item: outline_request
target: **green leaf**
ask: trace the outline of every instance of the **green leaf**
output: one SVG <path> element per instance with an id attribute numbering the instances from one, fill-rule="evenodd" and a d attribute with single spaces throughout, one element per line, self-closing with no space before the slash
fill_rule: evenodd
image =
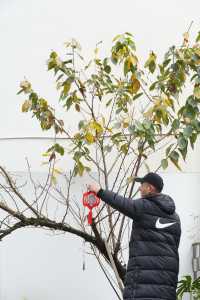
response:
<path id="1" fill-rule="evenodd" d="M 109 74 L 111 71 L 111 67 L 108 65 L 107 64 L 104 68 L 105 72 Z"/>
<path id="2" fill-rule="evenodd" d="M 62 157 L 64 154 L 64 148 L 60 145 L 56 143 L 54 146 L 55 151 L 61 155 Z"/>
<path id="3" fill-rule="evenodd" d="M 172 126 L 173 130 L 177 130 L 180 126 L 180 121 L 176 119 L 172 122 Z"/>
<path id="4" fill-rule="evenodd" d="M 149 88 L 150 91 L 154 90 L 156 86 L 156 84 L 159 82 L 157 81 L 153 83 Z"/>
<path id="5" fill-rule="evenodd" d="M 183 148 L 182 149 L 180 148 L 178 149 L 182 156 L 184 160 L 185 161 L 187 153 L 187 147 Z"/>
<path id="6" fill-rule="evenodd" d="M 111 99 L 106 103 L 106 107 L 108 107 L 111 103 L 113 99 Z"/>
<path id="7" fill-rule="evenodd" d="M 178 161 L 179 157 L 179 155 L 177 151 L 173 150 L 170 154 L 170 156 L 168 156 L 176 161 Z"/>
<path id="8" fill-rule="evenodd" d="M 17 92 L 17 95 L 21 94 L 21 93 L 25 90 L 21 89 Z"/>
<path id="9" fill-rule="evenodd" d="M 56 80 L 57 83 L 64 75 L 65 74 L 60 74 Z"/>
<path id="10" fill-rule="evenodd" d="M 80 176 L 82 176 L 84 172 L 84 168 L 85 169 L 82 163 L 79 161 L 78 166 L 78 172 Z"/>
<path id="11" fill-rule="evenodd" d="M 71 83 L 68 81 L 66 81 L 64 85 L 63 92 L 63 96 L 66 96 L 68 93 L 71 87 Z"/>
<path id="12" fill-rule="evenodd" d="M 170 63 L 171 59 L 166 59 L 163 63 L 164 68 Z"/>
<path id="13" fill-rule="evenodd" d="M 131 134 L 134 134 L 135 132 L 135 125 L 129 125 L 128 130 Z"/>
<path id="14" fill-rule="evenodd" d="M 181 169 L 178 163 L 179 157 L 179 153 L 178 152 L 174 150 L 174 151 L 171 152 L 169 156 L 169 157 L 171 161 L 177 168 L 177 169 L 181 171 Z"/>
<path id="15" fill-rule="evenodd" d="M 187 148 L 188 143 L 184 136 L 180 136 L 178 139 L 178 144 L 179 148 L 183 150 L 185 148 Z"/>
<path id="16" fill-rule="evenodd" d="M 64 64 L 70 64 L 71 63 L 72 65 L 73 61 L 74 60 L 70 59 L 66 61 L 63 61 Z"/>
<path id="17" fill-rule="evenodd" d="M 198 74 L 194 74 L 191 78 L 190 81 L 193 81 L 197 76 L 198 78 Z"/>
<path id="18" fill-rule="evenodd" d="M 69 110 L 73 103 L 73 97 L 69 96 L 71 97 L 68 97 L 64 106 L 65 108 L 66 106 L 68 111 Z"/>
<path id="19" fill-rule="evenodd" d="M 155 73 L 154 72 L 156 68 L 156 56 L 154 52 L 151 52 L 149 55 L 149 56 L 144 66 L 145 68 L 149 68 L 149 70 L 151 73 Z"/>
<path id="20" fill-rule="evenodd" d="M 56 65 L 54 61 L 49 61 L 48 66 L 48 71 L 54 68 Z"/>
<path id="21" fill-rule="evenodd" d="M 81 120 L 78 125 L 79 130 L 81 130 L 84 126 L 85 122 L 82 120 Z"/>
<path id="22" fill-rule="evenodd" d="M 84 172 L 85 168 L 83 164 L 82 164 L 79 160 L 75 166 L 74 171 L 75 176 L 80 175 L 78 176 L 82 176 Z"/>
<path id="23" fill-rule="evenodd" d="M 90 172 L 91 170 L 91 168 L 87 166 L 84 167 L 86 172 Z"/>
<path id="24" fill-rule="evenodd" d="M 77 163 L 83 155 L 83 152 L 79 151 L 76 151 L 74 154 L 73 158 Z"/>
<path id="25" fill-rule="evenodd" d="M 200 40 L 200 32 L 198 32 L 198 34 L 195 41 L 196 41 L 197 44 Z"/>
<path id="26" fill-rule="evenodd" d="M 140 93 L 136 94 L 133 98 L 133 100 L 135 100 L 141 96 L 143 95 L 143 93 Z"/>
<path id="27" fill-rule="evenodd" d="M 112 52 L 111 59 L 112 63 L 116 65 L 118 62 L 118 57 L 116 53 Z"/>
<path id="28" fill-rule="evenodd" d="M 54 51 L 52 51 L 50 55 L 51 56 L 49 57 L 54 59 L 58 56 L 56 52 Z"/>
<path id="29" fill-rule="evenodd" d="M 193 127 L 190 125 L 188 125 L 188 126 L 184 128 L 183 133 L 184 137 L 188 138 L 192 135 L 193 131 Z"/>
<path id="30" fill-rule="evenodd" d="M 165 170 L 168 166 L 168 160 L 166 159 L 162 159 L 161 164 L 162 168 Z"/>
<path id="31" fill-rule="evenodd" d="M 156 63 L 153 61 L 152 60 L 149 64 L 149 69 L 152 74 L 153 74 L 156 68 Z"/>
<path id="32" fill-rule="evenodd" d="M 118 34 L 120 35 L 115 36 L 112 41 L 114 42 L 122 37 L 122 34 Z"/>
<path id="33" fill-rule="evenodd" d="M 197 134 L 196 133 L 192 133 L 192 134 L 189 138 L 192 149 L 194 149 L 194 145 L 196 141 L 197 137 Z"/>
<path id="34" fill-rule="evenodd" d="M 113 148 L 112 146 L 108 145 L 107 144 L 104 148 L 104 151 L 109 152 L 111 152 Z"/>
<path id="35" fill-rule="evenodd" d="M 125 60 L 124 65 L 124 76 L 126 76 L 130 70 L 128 66 L 128 60 Z"/>
<path id="36" fill-rule="evenodd" d="M 146 119 L 147 120 L 144 120 L 143 124 L 144 128 L 148 130 L 148 128 L 149 130 L 152 124 L 151 121 L 150 121 Z"/>
<path id="37" fill-rule="evenodd" d="M 129 153 L 128 152 L 128 144 L 123 144 L 120 148 L 121 151 L 125 154 Z"/>
<path id="38" fill-rule="evenodd" d="M 191 119 L 195 119 L 197 111 L 196 112 L 196 108 L 195 108 L 188 104 L 188 105 L 185 106 L 183 112 L 184 117 L 190 118 Z"/>
<path id="39" fill-rule="evenodd" d="M 47 149 L 49 150 L 46 151 L 47 153 L 52 151 L 53 150 L 54 150 L 55 145 L 53 146 Z"/>
<path id="40" fill-rule="evenodd" d="M 133 37 L 133 35 L 129 32 L 125 32 L 125 34 L 131 37 Z"/>
<path id="41" fill-rule="evenodd" d="M 136 126 L 138 130 L 143 131 L 144 131 L 144 127 L 143 126 L 140 122 L 136 120 L 135 123 Z"/>

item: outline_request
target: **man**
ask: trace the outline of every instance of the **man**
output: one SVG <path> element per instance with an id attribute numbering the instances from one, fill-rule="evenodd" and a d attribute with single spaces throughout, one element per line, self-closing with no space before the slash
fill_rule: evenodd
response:
<path id="1" fill-rule="evenodd" d="M 97 184 L 89 184 L 88 189 L 97 193 L 97 196 L 101 198 L 104 202 L 108 204 L 133 220 L 133 224 L 129 247 L 129 258 L 125 280 L 125 287 L 123 293 L 123 300 L 176 300 L 176 290 L 178 278 L 179 266 L 179 257 L 178 250 L 181 232 L 181 226 L 179 217 L 175 211 L 175 205 L 173 199 L 167 195 L 161 193 L 163 188 L 163 180 L 157 173 L 149 173 L 142 178 L 135 178 L 135 181 L 141 183 L 140 190 L 141 198 L 136 200 L 128 199 L 108 190 L 104 190 Z"/>

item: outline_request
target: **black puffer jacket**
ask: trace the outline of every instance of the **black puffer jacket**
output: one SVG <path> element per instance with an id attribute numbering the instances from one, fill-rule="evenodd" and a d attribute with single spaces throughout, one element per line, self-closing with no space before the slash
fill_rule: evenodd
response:
<path id="1" fill-rule="evenodd" d="M 180 220 L 175 210 L 175 205 L 173 200 L 169 196 L 162 194 L 153 195 L 143 198 L 135 200 L 125 198 L 115 193 L 101 189 L 97 194 L 102 200 L 133 220 L 133 224 L 129 247 L 129 258 L 125 280 L 125 286 L 123 294 L 123 300 L 176 300 L 176 290 L 178 278 L 179 266 L 179 259 L 178 250 L 181 232 Z"/>

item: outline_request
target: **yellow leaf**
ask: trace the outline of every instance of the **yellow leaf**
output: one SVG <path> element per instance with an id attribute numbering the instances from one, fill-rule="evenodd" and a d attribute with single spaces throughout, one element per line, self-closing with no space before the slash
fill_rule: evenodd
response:
<path id="1" fill-rule="evenodd" d="M 23 104 L 22 107 L 22 112 L 28 112 L 31 107 L 32 102 L 30 100 L 26 100 Z"/>
<path id="2" fill-rule="evenodd" d="M 121 38 L 123 36 L 120 34 L 116 36 L 115 36 L 112 41 L 115 42 L 116 40 Z"/>
<path id="3" fill-rule="evenodd" d="M 99 133 L 103 132 L 103 128 L 102 128 L 101 124 L 97 123 L 99 122 L 93 121 L 90 125 L 90 127 L 94 129 Z"/>
<path id="4" fill-rule="evenodd" d="M 187 32 L 186 31 L 183 35 L 185 43 L 186 42 L 190 41 L 189 40 L 189 33 Z"/>
<path id="5" fill-rule="evenodd" d="M 105 126 L 105 121 L 106 123 L 105 119 L 104 115 L 103 117 L 102 115 L 102 125 Z"/>
<path id="6" fill-rule="evenodd" d="M 112 128 L 107 128 L 107 129 L 110 133 L 114 133 L 113 132 Z"/>
<path id="7" fill-rule="evenodd" d="M 123 122 L 123 128 L 127 128 L 129 125 L 129 123 L 127 122 Z"/>
<path id="8" fill-rule="evenodd" d="M 129 178 L 128 176 L 126 180 L 127 184 L 129 184 L 134 181 L 135 177 L 134 176 L 130 176 Z"/>
<path id="9" fill-rule="evenodd" d="M 155 96 L 151 97 L 153 98 L 155 105 L 156 106 L 160 106 L 162 102 L 162 101 L 159 97 Z"/>
<path id="10" fill-rule="evenodd" d="M 63 95 L 66 96 L 68 93 L 71 87 L 71 84 L 68 80 L 64 85 L 63 91 Z"/>
<path id="11" fill-rule="evenodd" d="M 144 113 L 144 116 L 148 118 L 151 118 L 153 113 L 153 108 L 150 108 L 149 110 Z"/>
<path id="12" fill-rule="evenodd" d="M 138 79 L 133 75 L 132 74 L 131 81 L 131 92 L 134 94 L 136 94 L 140 88 L 140 83 Z"/>
<path id="13" fill-rule="evenodd" d="M 52 154 L 50 152 L 46 152 L 41 155 L 44 157 L 48 157 Z"/>
<path id="14" fill-rule="evenodd" d="M 80 105 L 76 103 L 75 106 L 76 111 L 80 112 Z"/>
<path id="15" fill-rule="evenodd" d="M 195 48 L 194 53 L 195 51 L 195 55 L 196 53 L 199 57 L 200 55 L 200 48 Z"/>
<path id="16" fill-rule="evenodd" d="M 63 173 L 62 170 L 58 169 L 59 168 L 54 168 L 54 173 L 60 174 L 61 175 Z"/>
<path id="17" fill-rule="evenodd" d="M 89 133 L 86 133 L 85 138 L 87 142 L 91 144 L 94 143 L 95 138 L 94 137 L 91 133 L 87 132 Z"/>
<path id="18" fill-rule="evenodd" d="M 200 87 L 199 86 L 195 86 L 197 87 L 194 87 L 194 92 L 193 92 L 195 97 L 199 99 L 200 99 Z"/>
<path id="19" fill-rule="evenodd" d="M 95 48 L 94 52 L 95 54 L 95 59 L 97 57 L 99 52 L 99 48 Z"/>
<path id="20" fill-rule="evenodd" d="M 185 116 L 184 121 L 186 124 L 191 124 L 191 119 L 187 117 L 186 118 Z"/>
<path id="21" fill-rule="evenodd" d="M 42 161 L 41 166 L 45 165 L 49 165 L 49 161 L 45 162 L 43 162 Z"/>
<path id="22" fill-rule="evenodd" d="M 128 56 L 126 60 L 127 64 L 127 69 L 130 70 L 132 66 L 137 66 L 138 60 L 136 56 L 135 55 L 131 55 L 129 56 Z"/>
<path id="23" fill-rule="evenodd" d="M 161 117 L 156 114 L 155 113 L 153 121 L 159 123 L 161 123 Z"/>
<path id="24" fill-rule="evenodd" d="M 31 91 L 31 83 L 26 80 L 25 80 L 21 82 L 20 81 L 20 86 L 22 90 L 26 93 L 30 93 Z"/>
<path id="25" fill-rule="evenodd" d="M 138 62 L 138 58 L 134 55 L 130 56 L 130 62 L 135 66 L 136 66 Z"/>
<path id="26" fill-rule="evenodd" d="M 170 98 L 165 98 L 163 102 L 166 106 L 174 107 L 173 106 L 173 100 Z"/>
<path id="27" fill-rule="evenodd" d="M 150 171 L 150 168 L 148 164 L 144 161 L 144 163 L 147 173 L 151 172 Z"/>
<path id="28" fill-rule="evenodd" d="M 51 178 L 51 184 L 56 185 L 57 181 L 56 177 L 52 175 Z"/>

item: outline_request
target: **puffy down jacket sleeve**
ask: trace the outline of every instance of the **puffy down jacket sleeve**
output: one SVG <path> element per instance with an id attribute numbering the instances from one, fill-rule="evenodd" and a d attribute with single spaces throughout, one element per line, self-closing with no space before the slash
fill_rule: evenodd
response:
<path id="1" fill-rule="evenodd" d="M 115 209 L 134 220 L 134 219 L 138 219 L 141 216 L 142 212 L 142 202 L 140 199 L 136 200 L 132 200 L 131 198 L 126 198 L 111 191 L 100 189 L 97 195 L 100 198 L 106 203 Z"/>

